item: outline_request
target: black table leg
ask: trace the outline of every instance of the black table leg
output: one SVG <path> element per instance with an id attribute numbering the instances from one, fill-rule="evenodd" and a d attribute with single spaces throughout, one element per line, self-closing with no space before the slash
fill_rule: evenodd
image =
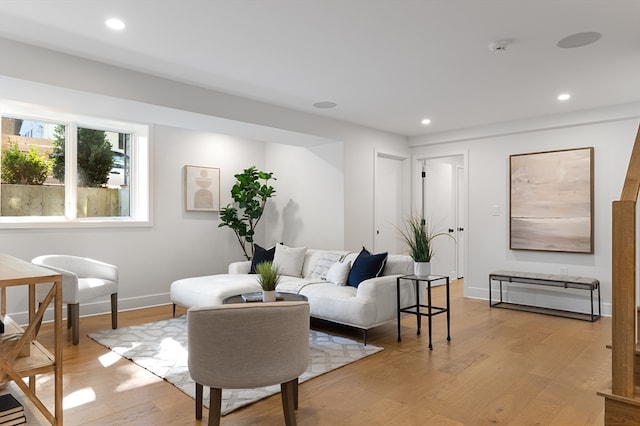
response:
<path id="1" fill-rule="evenodd" d="M 416 306 L 417 328 L 417 335 L 421 335 L 421 324 L 420 305 L 420 299 L 419 294 L 420 296 L 419 285 L 420 281 L 419 280 L 415 280 L 416 294 Z"/>
<path id="2" fill-rule="evenodd" d="M 401 315 L 400 294 L 400 278 L 397 278 L 396 286 L 397 306 L 397 320 L 398 334 L 397 341 L 400 342 L 401 340 Z"/>
<path id="3" fill-rule="evenodd" d="M 593 293 L 593 289 L 592 287 L 590 292 L 591 294 L 591 320 L 593 323 L 594 319 L 594 304 Z"/>
<path id="4" fill-rule="evenodd" d="M 432 342 L 432 305 L 431 286 L 431 282 L 427 280 L 427 286 L 428 308 L 427 306 L 428 312 L 428 325 L 429 331 L 428 329 L 429 339 L 429 349 L 431 350 L 433 349 Z"/>
<path id="5" fill-rule="evenodd" d="M 448 276 L 446 279 L 446 306 L 447 328 L 447 340 L 449 341 L 451 340 L 450 333 L 450 281 Z"/>

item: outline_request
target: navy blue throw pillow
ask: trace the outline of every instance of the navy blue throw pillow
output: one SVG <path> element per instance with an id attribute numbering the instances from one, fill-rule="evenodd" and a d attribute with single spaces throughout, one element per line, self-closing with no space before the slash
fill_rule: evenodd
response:
<path id="1" fill-rule="evenodd" d="M 353 263 L 351 270 L 348 277 L 347 284 L 357 288 L 362 281 L 379 276 L 382 274 L 387 258 L 388 252 L 372 254 L 364 247 Z"/>
<path id="2" fill-rule="evenodd" d="M 256 272 L 255 268 L 259 263 L 266 262 L 273 262 L 274 257 L 275 253 L 275 246 L 268 250 L 262 247 L 255 243 L 255 248 L 250 270 L 249 274 L 255 274 Z"/>

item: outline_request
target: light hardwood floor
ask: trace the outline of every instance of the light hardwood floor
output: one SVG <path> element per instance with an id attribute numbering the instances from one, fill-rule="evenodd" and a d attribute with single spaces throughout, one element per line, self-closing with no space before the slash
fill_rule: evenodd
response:
<path id="1" fill-rule="evenodd" d="M 300 425 L 542 425 L 603 425 L 603 399 L 595 394 L 610 387 L 611 357 L 606 345 L 610 343 L 611 318 L 603 318 L 594 323 L 542 315 L 490 308 L 487 301 L 462 298 L 462 281 L 452 283 L 451 329 L 452 341 L 446 342 L 445 315 L 435 316 L 433 329 L 434 347 L 432 352 L 427 347 L 426 320 L 421 337 L 416 335 L 415 317 L 405 317 L 402 322 L 402 342 L 396 342 L 396 323 L 388 323 L 369 332 L 369 344 L 385 347 L 382 352 L 301 384 L 297 418 Z M 85 336 L 90 332 L 110 327 L 109 316 L 82 317 L 80 345 L 74 347 L 66 327 L 64 338 L 64 425 L 206 425 L 207 410 L 201 423 L 194 416 L 194 401 L 179 390 L 129 361 L 117 356 Z M 284 419 L 278 394 L 223 417 L 222 425 L 282 425 Z M 120 313 L 118 324 L 122 327 L 171 317 L 171 305 L 153 308 Z M 38 382 L 38 394 L 50 394 L 51 379 L 44 375 Z M 50 346 L 52 337 L 51 325 L 44 324 L 39 340 Z M 435 288 L 435 304 L 443 303 L 444 287 Z M 360 338 L 358 333 L 343 329 L 332 330 L 350 337 Z"/>

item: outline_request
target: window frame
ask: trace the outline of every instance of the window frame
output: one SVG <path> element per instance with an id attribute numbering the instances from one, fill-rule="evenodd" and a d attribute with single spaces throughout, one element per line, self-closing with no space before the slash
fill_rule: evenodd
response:
<path id="1" fill-rule="evenodd" d="M 85 115 L 75 114 L 31 105 L 25 106 L 17 102 L 4 101 L 0 110 L 0 116 L 30 120 L 57 123 L 65 125 L 65 151 L 74 161 L 65 165 L 65 216 L 0 216 L 0 229 L 89 228 L 117 227 L 151 226 L 151 193 L 150 189 L 151 163 L 150 141 L 151 133 L 150 125 Z M 77 127 L 82 127 L 115 132 L 131 134 L 131 150 L 129 168 L 130 208 L 128 216 L 77 218 L 77 162 L 76 157 Z"/>

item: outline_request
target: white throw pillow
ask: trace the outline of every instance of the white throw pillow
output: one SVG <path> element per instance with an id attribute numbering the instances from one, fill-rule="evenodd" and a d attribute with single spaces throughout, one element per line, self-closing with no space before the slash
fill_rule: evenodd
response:
<path id="1" fill-rule="evenodd" d="M 347 281 L 351 267 L 351 263 L 347 261 L 343 262 L 335 262 L 329 269 L 326 275 L 326 280 L 340 286 L 343 286 L 347 284 Z"/>
<path id="2" fill-rule="evenodd" d="M 276 247 L 273 263 L 281 275 L 284 275 L 297 277 L 301 277 L 302 268 L 307 248 L 306 247 L 294 248 L 288 247 L 281 244 L 277 244 Z"/>
<path id="3" fill-rule="evenodd" d="M 307 274 L 306 279 L 315 279 L 324 280 L 326 279 L 326 275 L 331 266 L 342 258 L 342 254 L 335 252 L 329 252 L 327 253 L 323 253 L 317 260 L 311 271 Z"/>

